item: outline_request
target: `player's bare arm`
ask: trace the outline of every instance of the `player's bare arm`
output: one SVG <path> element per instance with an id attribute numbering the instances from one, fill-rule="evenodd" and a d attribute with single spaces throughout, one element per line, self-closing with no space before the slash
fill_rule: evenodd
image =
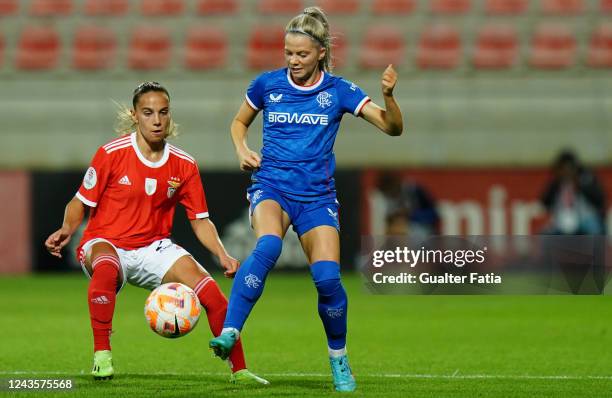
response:
<path id="1" fill-rule="evenodd" d="M 69 242 L 73 233 L 74 233 L 82 221 L 85 213 L 85 205 L 80 200 L 75 197 L 67 204 L 65 211 L 64 220 L 61 228 L 50 235 L 45 242 L 45 245 L 49 253 L 59 258 L 62 258 L 61 251 Z"/>
<path id="2" fill-rule="evenodd" d="M 389 65 L 383 73 L 381 81 L 382 92 L 385 103 L 385 109 L 370 101 L 363 108 L 360 115 L 366 120 L 388 135 L 393 136 L 400 136 L 403 131 L 403 118 L 399 107 L 393 95 L 393 91 L 397 82 L 398 75 L 392 65 Z"/>
<path id="3" fill-rule="evenodd" d="M 205 247 L 218 258 L 221 265 L 225 270 L 224 275 L 227 277 L 233 277 L 239 266 L 239 261 L 228 254 L 218 234 L 218 232 L 214 224 L 210 219 L 206 218 L 207 219 L 199 219 L 191 220 L 191 226 L 196 236 L 201 243 Z"/>
<path id="4" fill-rule="evenodd" d="M 260 167 L 261 161 L 260 155 L 248 148 L 247 139 L 248 128 L 256 117 L 258 112 L 250 106 L 244 101 L 231 124 L 231 134 L 236 153 L 238 157 L 241 170 L 246 171 L 253 170 Z"/>

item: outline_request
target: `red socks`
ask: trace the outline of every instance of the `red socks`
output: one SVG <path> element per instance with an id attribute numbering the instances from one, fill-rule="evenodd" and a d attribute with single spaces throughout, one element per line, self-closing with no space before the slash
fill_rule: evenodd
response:
<path id="1" fill-rule="evenodd" d="M 117 282 L 120 267 L 119 260 L 116 256 L 103 254 L 97 257 L 92 264 L 93 273 L 88 290 L 88 299 L 91 323 L 94 339 L 94 351 L 106 350 L 110 350 L 110 336 L 112 328 L 112 319 L 114 311 L 117 287 Z"/>
<path id="2" fill-rule="evenodd" d="M 213 278 L 208 276 L 201 279 L 196 285 L 194 290 L 201 304 L 206 311 L 207 316 L 210 328 L 214 336 L 219 336 L 222 330 L 226 314 L 228 301 Z M 232 373 L 246 368 L 245 360 L 242 345 L 240 340 L 238 340 L 229 357 Z"/>

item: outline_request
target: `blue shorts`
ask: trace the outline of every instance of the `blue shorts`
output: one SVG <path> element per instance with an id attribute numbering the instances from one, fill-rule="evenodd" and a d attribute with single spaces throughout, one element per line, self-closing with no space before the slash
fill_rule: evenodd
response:
<path id="1" fill-rule="evenodd" d="M 247 198 L 250 203 L 249 213 L 251 217 L 255 207 L 264 200 L 275 200 L 289 216 L 294 231 L 300 236 L 312 229 L 319 226 L 328 225 L 340 230 L 338 208 L 339 210 L 339 202 L 334 198 L 323 198 L 318 201 L 312 201 L 306 202 L 294 200 L 283 195 L 282 192 L 268 186 L 260 184 L 253 184 L 247 191 Z"/>

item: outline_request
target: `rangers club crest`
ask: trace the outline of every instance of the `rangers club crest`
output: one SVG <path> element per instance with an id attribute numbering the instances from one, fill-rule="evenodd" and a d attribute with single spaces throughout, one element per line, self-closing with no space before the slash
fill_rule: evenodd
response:
<path id="1" fill-rule="evenodd" d="M 170 200 L 175 193 L 181 184 L 180 179 L 177 177 L 171 177 L 167 182 L 169 186 L 167 192 L 167 196 Z"/>
<path id="2" fill-rule="evenodd" d="M 147 178 L 145 180 L 145 190 L 146 194 L 150 196 L 154 194 L 156 192 L 157 184 L 157 179 Z"/>
<path id="3" fill-rule="evenodd" d="M 331 106 L 332 104 L 331 99 L 332 95 L 325 91 L 323 91 L 318 94 L 316 99 L 321 108 L 325 108 Z"/>

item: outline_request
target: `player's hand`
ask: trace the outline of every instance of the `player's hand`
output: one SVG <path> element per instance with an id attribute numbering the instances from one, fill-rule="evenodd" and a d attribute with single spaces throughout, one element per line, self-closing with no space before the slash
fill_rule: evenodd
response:
<path id="1" fill-rule="evenodd" d="M 225 277 L 230 278 L 234 277 L 240 265 L 239 261 L 232 257 L 227 254 L 219 256 L 220 265 L 226 270 L 224 273 Z"/>
<path id="2" fill-rule="evenodd" d="M 240 169 L 244 171 L 251 171 L 256 169 L 260 167 L 261 163 L 261 158 L 256 152 L 246 148 L 238 152 L 238 156 L 240 165 Z"/>
<path id="3" fill-rule="evenodd" d="M 50 254 L 59 258 L 62 258 L 61 252 L 62 248 L 66 246 L 69 242 L 71 238 L 71 234 L 66 230 L 64 228 L 60 228 L 49 236 L 45 242 L 45 245 Z"/>
<path id="4" fill-rule="evenodd" d="M 382 91 L 384 96 L 393 96 L 393 90 L 395 86 L 397 81 L 398 75 L 391 63 L 385 70 L 382 75 Z"/>

